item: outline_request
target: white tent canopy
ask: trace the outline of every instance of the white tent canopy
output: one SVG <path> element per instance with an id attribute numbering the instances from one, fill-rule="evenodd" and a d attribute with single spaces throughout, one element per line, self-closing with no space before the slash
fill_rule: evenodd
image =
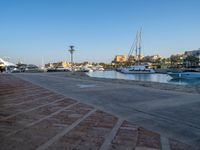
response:
<path id="1" fill-rule="evenodd" d="M 4 67 L 13 66 L 17 66 L 15 64 L 4 60 L 1 58 L 0 59 L 0 66 L 6 66 Z"/>

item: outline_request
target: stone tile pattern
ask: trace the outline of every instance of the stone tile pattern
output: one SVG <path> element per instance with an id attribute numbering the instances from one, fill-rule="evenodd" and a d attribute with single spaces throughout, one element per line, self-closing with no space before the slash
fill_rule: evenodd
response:
<path id="1" fill-rule="evenodd" d="M 3 150 L 21 150 L 36 149 L 41 146 L 47 144 L 46 149 L 53 149 L 93 150 L 100 149 L 117 123 L 118 118 L 103 111 L 97 110 L 88 115 L 94 108 L 88 105 L 81 103 L 48 90 L 17 78 L 8 74 L 1 74 L 0 77 L 0 148 Z M 107 139 L 110 142 L 107 149 L 112 150 L 162 150 L 162 142 L 159 134 L 145 129 L 127 121 L 123 121 L 123 122 L 116 131 L 113 139 Z M 190 150 L 197 149 L 180 142 L 176 140 L 169 139 L 169 149 L 174 150 Z M 70 127 L 70 131 L 59 138 L 59 134 Z M 48 145 L 47 142 L 53 139 L 57 139 Z M 75 124 L 79 119 L 80 121 L 77 125 Z M 83 116 L 88 116 L 82 120 Z M 58 139 L 54 138 L 58 136 Z"/>

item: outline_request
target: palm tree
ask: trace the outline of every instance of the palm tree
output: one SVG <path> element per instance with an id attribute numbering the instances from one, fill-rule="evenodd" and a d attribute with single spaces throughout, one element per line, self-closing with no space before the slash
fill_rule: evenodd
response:
<path id="1" fill-rule="evenodd" d="M 198 66 L 199 60 L 200 59 L 192 55 L 190 55 L 185 58 L 186 64 L 188 67 L 193 67 Z"/>
<path id="2" fill-rule="evenodd" d="M 181 56 L 179 55 L 171 55 L 170 58 L 171 66 L 175 67 L 179 67 L 177 66 L 180 65 L 182 62 Z"/>

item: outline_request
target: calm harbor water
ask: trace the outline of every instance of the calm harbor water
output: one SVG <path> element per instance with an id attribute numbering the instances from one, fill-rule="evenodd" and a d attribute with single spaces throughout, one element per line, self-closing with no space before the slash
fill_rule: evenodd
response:
<path id="1" fill-rule="evenodd" d="M 169 75 L 165 74 L 123 74 L 119 72 L 115 71 L 94 71 L 96 72 L 91 72 L 87 73 L 89 76 L 94 77 L 104 78 L 121 79 L 131 80 L 148 81 L 164 83 L 167 83 L 183 85 L 200 85 L 200 79 L 172 79 Z"/>

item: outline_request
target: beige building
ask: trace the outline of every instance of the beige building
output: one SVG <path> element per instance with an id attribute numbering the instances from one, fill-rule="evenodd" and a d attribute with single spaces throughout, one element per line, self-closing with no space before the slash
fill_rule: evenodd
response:
<path id="1" fill-rule="evenodd" d="M 162 59 L 162 56 L 161 56 L 157 54 L 158 55 L 152 55 L 151 58 L 153 60 Z"/>
<path id="2" fill-rule="evenodd" d="M 163 57 L 159 55 L 154 55 L 150 56 L 145 56 L 143 59 L 143 61 L 149 62 L 153 62 L 157 60 L 164 58 Z"/>
<path id="3" fill-rule="evenodd" d="M 45 68 L 66 68 L 71 67 L 71 63 L 63 61 L 59 61 L 61 62 L 51 63 L 45 64 Z"/>
<path id="4" fill-rule="evenodd" d="M 113 62 L 117 63 L 121 63 L 126 61 L 126 56 L 124 55 L 116 55 Z"/>

